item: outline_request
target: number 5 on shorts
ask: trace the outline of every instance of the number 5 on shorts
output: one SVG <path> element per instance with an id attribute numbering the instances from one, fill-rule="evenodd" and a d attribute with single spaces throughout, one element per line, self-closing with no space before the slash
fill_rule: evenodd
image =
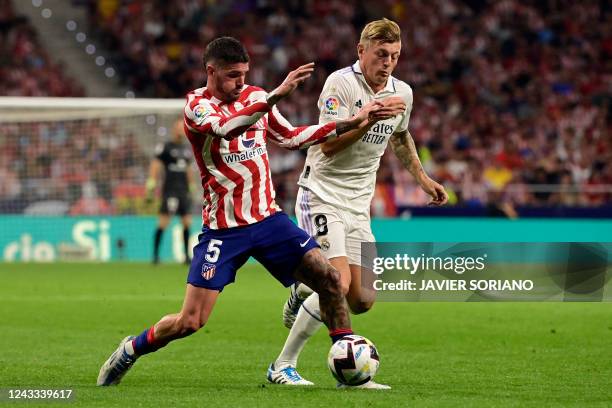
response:
<path id="1" fill-rule="evenodd" d="M 211 263 L 215 263 L 218 259 L 220 255 L 220 246 L 222 245 L 223 241 L 215 239 L 210 239 L 209 243 L 205 257 L 206 260 Z"/>

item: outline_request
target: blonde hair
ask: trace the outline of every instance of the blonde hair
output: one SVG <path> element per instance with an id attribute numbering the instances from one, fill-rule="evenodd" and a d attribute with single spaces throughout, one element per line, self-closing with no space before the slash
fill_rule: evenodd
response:
<path id="1" fill-rule="evenodd" d="M 384 17 L 383 19 L 373 21 L 367 24 L 362 30 L 359 43 L 366 46 L 370 44 L 373 41 L 378 41 L 384 43 L 392 43 L 401 41 L 401 30 L 397 23 Z"/>

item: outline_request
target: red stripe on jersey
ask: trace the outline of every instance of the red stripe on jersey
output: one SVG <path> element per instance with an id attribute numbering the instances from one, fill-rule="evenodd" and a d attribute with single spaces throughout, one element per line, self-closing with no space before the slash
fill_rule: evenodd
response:
<path id="1" fill-rule="evenodd" d="M 261 156 L 265 166 L 266 178 L 266 186 L 265 190 L 266 196 L 266 208 L 270 213 L 270 215 L 276 211 L 272 207 L 273 199 L 272 195 L 272 191 L 274 191 L 274 188 L 272 184 L 268 159 L 268 155 L 267 153 Z"/>
<path id="2" fill-rule="evenodd" d="M 221 117 L 218 123 L 218 127 L 224 127 L 228 122 L 232 121 L 236 121 L 238 117 L 245 116 L 250 116 L 257 113 L 265 113 L 269 112 L 271 108 L 267 102 L 256 102 L 242 109 L 240 115 Z M 240 125 L 242 126 L 237 126 L 230 130 L 225 133 L 224 138 L 229 139 L 237 137 L 246 131 L 251 125 Z"/>
<path id="3" fill-rule="evenodd" d="M 239 144 L 239 138 L 235 138 L 231 140 L 229 144 L 229 149 L 231 153 L 237 153 L 240 151 Z"/>
<path id="4" fill-rule="evenodd" d="M 252 160 L 247 160 L 240 163 L 241 164 L 248 169 L 251 174 L 252 184 L 250 192 L 251 201 L 250 214 L 257 221 L 264 219 L 263 215 L 259 214 L 259 208 L 260 196 L 259 192 L 260 182 L 260 176 L 257 164 Z M 230 152 L 240 152 L 239 141 L 239 137 L 230 141 Z M 247 140 L 254 139 L 256 132 L 251 130 L 247 130 L 245 135 Z M 234 104 L 229 104 L 228 108 L 232 114 L 236 113 L 236 108 Z M 248 89 L 252 91 L 247 92 L 247 96 L 254 91 L 260 90 L 260 88 L 250 86 Z M 246 100 L 246 96 L 244 99 L 241 94 L 240 100 Z"/>
<path id="5" fill-rule="evenodd" d="M 260 190 L 260 179 L 259 168 L 257 164 L 252 160 L 248 160 L 241 163 L 243 165 L 250 171 L 252 180 L 252 185 L 250 193 L 251 199 L 251 206 L 250 213 L 253 218 L 257 221 L 263 220 L 264 216 L 259 213 L 260 197 L 259 188 Z"/>
<path id="6" fill-rule="evenodd" d="M 269 120 L 270 137 L 279 142 L 283 142 L 283 139 L 288 140 L 293 140 L 295 143 L 285 143 L 283 147 L 291 149 L 298 149 L 306 145 L 320 143 L 327 140 L 327 135 L 336 129 L 336 123 L 332 122 L 322 126 L 311 135 L 311 136 L 304 140 L 299 140 L 307 135 L 300 135 L 305 131 L 313 126 L 302 126 L 295 128 L 291 128 L 286 126 L 280 121 L 272 111 L 268 116 Z M 296 142 L 295 138 L 299 138 Z"/>
<path id="7" fill-rule="evenodd" d="M 320 139 L 331 132 L 336 128 L 336 122 L 332 122 L 325 125 L 320 129 L 315 132 L 315 133 L 304 142 L 304 144 L 307 144 Z M 301 129 L 303 128 L 299 128 L 297 129 Z"/>
<path id="8" fill-rule="evenodd" d="M 244 218 L 242 211 L 242 198 L 244 186 L 244 180 L 241 175 L 224 163 L 220 153 L 220 149 L 221 139 L 215 138 L 212 143 L 211 148 L 211 153 L 213 162 L 218 170 L 227 178 L 232 181 L 235 185 L 232 196 L 233 200 L 234 215 L 238 225 L 245 225 L 249 223 Z"/>
<path id="9" fill-rule="evenodd" d="M 206 168 L 206 180 L 203 179 L 202 183 L 203 189 L 203 195 L 204 203 L 202 209 L 202 216 L 203 224 L 210 227 L 210 211 L 212 207 L 212 202 L 210 193 L 209 188 L 211 188 L 211 183 L 214 179 Z"/>
<path id="10" fill-rule="evenodd" d="M 216 181 L 215 177 L 210 173 L 204 161 L 203 155 L 204 137 L 211 137 L 206 135 L 203 137 L 199 134 L 194 133 L 188 129 L 185 129 L 185 132 L 192 145 L 194 156 L 201 173 L 201 181 L 204 192 L 203 197 L 205 201 L 203 208 L 203 221 L 204 225 L 210 226 L 210 211 L 212 207 L 212 202 L 209 190 L 209 186 L 217 196 L 217 203 L 220 203 L 221 212 L 217 211 L 216 217 L 218 228 L 226 228 L 228 226 L 223 209 L 224 198 L 228 190 Z"/>
<path id="11" fill-rule="evenodd" d="M 255 113 L 264 112 L 268 113 L 271 109 L 270 105 L 266 102 L 256 102 L 246 107 L 241 110 L 242 112 L 241 116 L 250 116 Z M 243 125 L 235 128 L 224 136 L 227 138 L 232 138 L 238 136 L 248 129 L 252 125 Z M 231 117 L 220 119 L 219 126 L 223 126 L 229 121 L 235 118 Z"/>
<path id="12" fill-rule="evenodd" d="M 202 208 L 202 220 L 204 225 L 209 226 L 210 226 L 210 221 L 209 210 L 211 203 L 210 199 L 210 195 L 208 189 L 204 189 L 203 196 L 204 200 L 204 204 Z"/>
<path id="13" fill-rule="evenodd" d="M 207 123 L 203 125 L 199 125 L 194 121 L 188 117 L 186 115 L 184 118 L 184 124 L 190 126 L 188 127 L 197 131 L 197 132 L 201 134 L 205 134 L 211 131 L 212 127 L 211 123 Z"/>
<path id="14" fill-rule="evenodd" d="M 252 184 L 250 192 L 251 202 L 250 214 L 257 222 L 265 218 L 259 213 L 260 193 L 259 195 L 260 181 L 260 177 L 258 165 L 252 160 L 247 160 L 240 163 L 248 169 L 251 174 Z M 235 138 L 230 144 L 230 152 L 239 152 L 239 138 Z M 257 132 L 253 130 L 247 130 L 245 134 L 245 140 L 254 140 Z M 260 90 L 259 88 L 251 86 L 246 89 L 251 91 L 247 92 L 247 97 L 252 92 Z M 228 106 L 230 112 L 235 113 L 236 109 L 233 104 Z M 240 100 L 245 101 L 246 97 L 242 98 L 242 93 Z"/>
<path id="15" fill-rule="evenodd" d="M 228 189 L 227 189 L 217 182 L 216 178 L 211 174 L 209 172 L 209 183 L 211 187 L 217 196 L 217 209 L 215 213 L 217 228 L 227 228 L 228 224 L 227 219 L 225 215 L 225 210 L 224 205 Z M 207 211 L 209 214 L 212 207 L 212 201 L 209 201 Z"/>
<path id="16" fill-rule="evenodd" d="M 268 122 L 267 115 L 259 116 L 271 110 L 262 97 L 264 91 L 259 87 L 247 86 L 241 93 L 237 103 L 223 103 L 215 98 L 204 88 L 197 89 L 188 94 L 185 124 L 191 128 L 186 133 L 192 145 L 200 171 L 204 193 L 203 223 L 214 229 L 221 229 L 239 226 L 262 220 L 268 215 L 275 213 L 274 192 L 271 178 L 269 159 L 266 152 L 248 160 L 234 160 L 226 162 L 226 155 L 240 153 L 247 147 L 255 148 L 258 132 L 263 130 L 263 138 L 270 137 L 266 132 Z M 194 121 L 203 121 L 193 115 L 197 105 L 205 102 L 209 113 L 219 118 L 208 118 L 203 122 L 218 121 L 214 128 L 221 127 L 220 133 L 224 138 L 212 133 L 212 125 L 197 126 Z M 257 114 L 264 126 L 242 125 L 237 124 L 247 122 L 246 117 Z M 250 204 L 249 208 L 242 209 L 245 200 Z M 210 129 L 202 134 L 201 130 L 206 128 Z M 239 110 L 239 102 L 245 107 Z M 243 111 L 240 116 L 235 115 L 239 111 Z M 260 92 L 255 99 L 254 92 Z M 248 130 L 256 127 L 261 130 Z M 265 143 L 259 147 L 265 149 Z"/>
<path id="17" fill-rule="evenodd" d="M 266 210 L 270 212 L 270 215 L 274 213 L 271 207 L 272 199 L 272 193 L 274 190 L 270 176 L 270 173 L 268 160 L 267 153 L 262 156 L 265 168 L 266 178 L 264 182 L 266 187 L 264 188 L 266 197 Z M 269 115 L 263 116 L 263 126 L 266 130 L 264 137 L 267 140 Z"/>
<path id="18" fill-rule="evenodd" d="M 237 153 L 240 151 L 239 142 L 239 137 L 232 139 L 229 144 L 229 149 L 231 153 Z M 235 114 L 237 111 L 233 103 L 226 105 L 229 110 L 231 114 Z"/>
<path id="19" fill-rule="evenodd" d="M 289 129 L 282 125 L 280 123 L 276 118 L 274 114 L 270 114 L 268 115 L 267 115 L 270 128 L 272 128 L 278 133 L 282 136 L 286 136 L 290 131 Z"/>
<path id="20" fill-rule="evenodd" d="M 195 96 L 191 102 L 189 102 L 189 109 L 193 111 L 203 97 L 201 96 Z"/>
<path id="21" fill-rule="evenodd" d="M 248 100 L 249 96 L 254 92 L 261 91 L 265 92 L 263 89 L 255 86 L 250 85 L 242 91 L 239 97 L 238 101 L 242 103 L 243 105 L 247 106 L 251 103 Z"/>

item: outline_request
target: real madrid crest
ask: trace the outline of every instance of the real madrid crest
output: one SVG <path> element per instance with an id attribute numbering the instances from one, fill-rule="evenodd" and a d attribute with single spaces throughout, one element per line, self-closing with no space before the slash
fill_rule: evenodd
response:
<path id="1" fill-rule="evenodd" d="M 320 245 L 322 250 L 325 251 L 329 250 L 330 246 L 330 244 L 328 240 L 327 239 L 323 239 L 322 241 L 321 239 Z"/>

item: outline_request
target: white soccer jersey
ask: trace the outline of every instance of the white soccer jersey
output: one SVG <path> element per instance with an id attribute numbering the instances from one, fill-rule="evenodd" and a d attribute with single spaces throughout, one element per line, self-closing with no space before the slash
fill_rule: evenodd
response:
<path id="1" fill-rule="evenodd" d="M 412 89 L 408 84 L 391 76 L 384 89 L 375 94 L 365 80 L 358 61 L 351 66 L 337 71 L 329 76 L 321 93 L 318 103 L 320 114 L 319 123 L 322 124 L 349 118 L 356 114 L 363 106 L 375 99 L 381 99 L 392 96 L 400 96 L 405 102 L 407 107 L 404 113 L 388 120 L 378 122 L 360 139 L 347 148 L 331 157 L 327 157 L 322 153 L 320 145 L 309 147 L 304 169 L 300 177 L 298 184 L 314 193 L 322 201 L 344 209 L 358 213 L 368 212 L 375 186 L 376 174 L 382 156 L 392 134 L 407 129 L 413 101 Z"/>
<path id="2" fill-rule="evenodd" d="M 204 193 L 203 224 L 212 229 L 221 229 L 246 225 L 258 222 L 280 210 L 274 200 L 275 194 L 272 182 L 266 144 L 268 139 L 282 147 L 290 149 L 306 148 L 312 144 L 322 142 L 336 135 L 336 123 L 331 123 L 311 126 L 293 127 L 280 113 L 276 107 L 271 108 L 266 101 L 266 92 L 261 88 L 245 85 L 238 99 L 231 103 L 225 103 L 214 97 L 203 87 L 188 93 L 184 115 L 185 131 L 190 142 L 200 171 Z"/>

